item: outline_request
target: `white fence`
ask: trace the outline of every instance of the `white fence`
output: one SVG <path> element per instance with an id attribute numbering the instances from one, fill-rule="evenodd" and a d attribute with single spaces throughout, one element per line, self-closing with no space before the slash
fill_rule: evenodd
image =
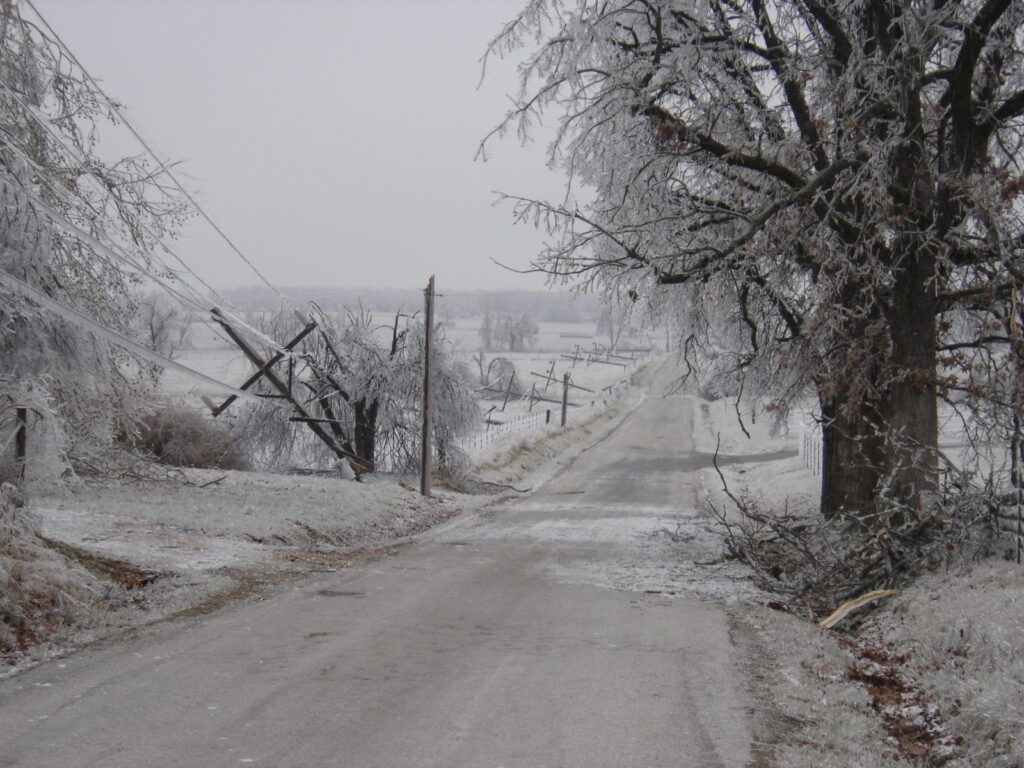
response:
<path id="1" fill-rule="evenodd" d="M 821 475 L 823 455 L 820 426 L 815 424 L 810 426 L 803 426 L 800 444 L 800 455 L 806 468 L 810 469 L 814 475 Z"/>
<path id="2" fill-rule="evenodd" d="M 558 414 L 539 410 L 534 412 L 504 419 L 499 415 L 488 420 L 485 424 L 483 430 L 465 439 L 463 443 L 463 449 L 471 453 L 480 451 L 507 435 L 523 432 L 534 432 L 542 430 L 547 425 L 548 413 L 552 422 L 560 418 Z"/>

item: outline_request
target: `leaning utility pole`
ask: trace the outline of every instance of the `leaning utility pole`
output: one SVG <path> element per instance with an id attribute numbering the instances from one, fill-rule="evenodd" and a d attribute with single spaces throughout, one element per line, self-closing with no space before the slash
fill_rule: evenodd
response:
<path id="1" fill-rule="evenodd" d="M 420 489 L 423 496 L 431 496 L 431 481 L 430 477 L 431 463 L 432 419 L 432 345 L 434 294 L 434 285 L 435 279 L 433 275 L 429 279 L 425 294 L 424 362 L 422 443 L 421 448 L 421 480 Z"/>

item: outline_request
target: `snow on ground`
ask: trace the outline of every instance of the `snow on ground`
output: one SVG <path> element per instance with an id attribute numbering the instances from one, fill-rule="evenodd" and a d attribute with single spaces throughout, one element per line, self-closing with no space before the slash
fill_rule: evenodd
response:
<path id="1" fill-rule="evenodd" d="M 941 764 L 957 768 L 1011 768 L 1024 762 L 1024 567 L 994 559 L 964 569 L 928 575 L 875 611 L 863 624 L 828 632 L 807 621 L 757 606 L 732 610 L 740 623 L 751 627 L 770 662 L 766 672 L 789 735 L 775 745 L 778 766 L 894 766 L 898 740 L 907 735 L 900 763 Z M 810 516 L 817 514 L 820 480 L 812 460 L 799 454 L 779 459 L 722 464 L 721 471 L 732 494 L 766 509 Z M 733 401 L 718 401 L 696 408 L 694 431 L 699 449 L 713 451 L 720 434 L 722 454 L 756 454 L 803 449 L 803 432 L 814 434 L 813 422 L 801 413 L 789 419 L 790 430 L 773 436 L 764 421 L 753 424 L 744 412 L 749 440 L 737 423 Z M 708 500 L 727 512 L 732 507 L 715 470 L 703 471 Z M 932 756 L 914 756 L 916 738 L 926 730 Z M 945 448 L 961 447 L 954 430 L 948 429 L 942 438 Z"/>
<path id="2" fill-rule="evenodd" d="M 111 557 L 126 558 L 141 566 L 187 572 L 250 563 L 266 558 L 267 547 L 307 546 L 321 544 L 348 546 L 401 533 L 422 518 L 436 516 L 446 503 L 443 497 L 431 501 L 390 481 L 359 483 L 334 477 L 213 470 L 186 470 L 187 485 L 179 480 L 122 480 L 86 483 L 79 487 L 51 490 L 35 496 L 32 503 L 42 521 L 44 534 Z"/>
<path id="3" fill-rule="evenodd" d="M 711 401 L 695 397 L 693 437 L 697 450 L 707 453 L 713 453 L 717 446 L 721 454 L 741 455 L 797 448 L 801 434 L 803 411 L 794 411 L 786 418 L 781 419 L 774 413 L 756 409 L 744 401 L 737 407 L 735 399 L 727 398 Z"/>
<path id="4" fill-rule="evenodd" d="M 951 750 L 950 768 L 1011 768 L 1024 763 L 1024 568 L 1008 561 L 990 561 L 978 565 L 969 572 L 937 573 L 922 579 L 871 617 L 860 634 L 860 645 L 885 648 L 891 658 L 907 657 L 900 665 L 901 674 L 937 707 L 944 730 L 959 747 Z"/>
<path id="5" fill-rule="evenodd" d="M 363 553 L 390 547 L 459 513 L 477 509 L 502 497 L 488 494 L 468 495 L 435 487 L 435 498 L 425 499 L 399 476 L 370 476 L 363 484 L 336 476 L 290 475 L 235 471 L 190 469 L 168 473 L 163 479 L 139 477 L 46 484 L 29 489 L 32 526 L 55 547 L 86 566 L 142 582 L 120 592 L 120 599 L 99 605 L 73 636 L 65 633 L 33 648 L 18 661 L 22 666 L 75 645 L 186 612 L 201 611 L 258 592 L 262 584 L 313 570 L 333 570 L 361 558 Z M 637 396 L 627 389 L 600 406 L 577 414 L 565 429 L 553 427 L 539 434 L 505 435 L 488 446 L 479 474 L 483 480 L 501 484 L 521 482 L 537 485 L 620 422 Z M 495 485 L 484 488 L 515 493 Z M 18 670 L 8 664 L 5 675 Z M 646 382 L 642 371 L 636 381 Z"/>
<path id="6" fill-rule="evenodd" d="M 749 676 L 777 706 L 759 714 L 762 740 L 777 766 L 896 766 L 896 746 L 863 681 L 851 678 L 872 654 L 885 653 L 916 698 L 897 707 L 896 715 L 914 727 L 917 709 L 934 707 L 950 750 L 949 766 L 1021 766 L 1024 747 L 1024 621 L 1020 610 L 1024 571 L 1013 563 L 985 562 L 971 572 L 938 574 L 924 579 L 876 612 L 857 635 L 829 632 L 808 621 L 768 608 L 772 599 L 754 588 L 739 565 L 717 559 L 722 541 L 704 519 L 629 515 L 611 514 L 583 529 L 567 520 L 547 519 L 519 528 L 515 533 L 542 542 L 580 536 L 597 547 L 619 543 L 618 566 L 597 574 L 587 573 L 585 563 L 563 563 L 566 580 L 597 580 L 617 588 L 693 594 L 729 602 L 735 641 L 748 649 Z M 440 500 L 426 500 L 386 478 L 363 484 L 337 478 L 191 470 L 180 481 L 128 480 L 38 490 L 32 499 L 36 524 L 44 536 L 84 552 L 162 575 L 86 625 L 76 640 L 81 642 L 219 601 L 250 595 L 260 582 L 289 571 L 343 567 L 328 553 L 389 544 L 446 519 L 457 511 L 482 507 L 496 498 L 442 493 Z M 711 455 L 718 446 L 721 470 L 732 492 L 769 509 L 815 515 L 820 478 L 800 453 L 809 423 L 799 412 L 774 432 L 770 419 L 741 411 L 749 438 L 737 422 L 733 401 L 695 402 L 693 431 L 697 450 Z M 646 388 L 653 365 L 631 374 L 635 386 L 604 408 L 578 414 L 568 429 L 502 437 L 487 448 L 477 475 L 500 490 L 497 499 L 517 494 L 506 486 L 537 487 L 566 467 L 579 453 L 617 427 Z M 715 470 L 701 470 L 706 497 L 722 509 L 729 505 Z M 54 650 L 38 647 L 34 659 Z"/>

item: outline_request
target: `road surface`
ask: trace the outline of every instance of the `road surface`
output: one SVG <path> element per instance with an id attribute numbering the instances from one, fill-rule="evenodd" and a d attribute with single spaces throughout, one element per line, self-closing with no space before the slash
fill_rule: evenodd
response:
<path id="1" fill-rule="evenodd" d="M 164 624 L 135 638 L 88 649 L 0 683 L 0 765 L 38 768 L 178 766 L 437 768 L 739 768 L 751 762 L 750 700 L 723 607 L 671 592 L 683 568 L 670 545 L 696 516 L 699 481 L 693 471 L 707 461 L 691 452 L 690 399 L 660 395 L 668 374 L 656 375 L 650 394 L 611 435 L 588 450 L 556 478 L 529 497 L 458 519 L 398 553 L 350 570 L 284 586 L 262 601 L 239 604 L 204 618 Z"/>

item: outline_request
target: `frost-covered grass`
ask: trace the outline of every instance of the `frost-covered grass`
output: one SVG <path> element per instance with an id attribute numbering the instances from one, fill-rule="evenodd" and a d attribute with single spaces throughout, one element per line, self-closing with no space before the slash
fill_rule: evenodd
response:
<path id="1" fill-rule="evenodd" d="M 133 479 L 107 480 L 63 488 L 55 487 L 40 492 L 34 501 L 46 535 L 109 557 L 125 559 L 140 566 L 185 573 L 248 565 L 273 558 L 275 548 L 320 546 L 349 547 L 405 535 L 448 513 L 451 506 L 441 499 L 426 499 L 386 477 L 362 483 L 335 477 L 189 469 L 181 477 L 161 480 Z"/>
<path id="2" fill-rule="evenodd" d="M 110 587 L 47 545 L 40 537 L 31 514 L 24 508 L 14 504 L 14 488 L 6 484 L 0 491 L 0 663 L 8 662 L 31 647 L 59 642 L 89 615 L 91 608 L 110 593 Z"/>
<path id="3" fill-rule="evenodd" d="M 907 655 L 904 672 L 937 704 L 947 733 L 962 742 L 947 765 L 959 768 L 1012 768 L 1024 764 L 1024 576 L 1024 568 L 1012 562 L 987 561 L 967 573 L 934 574 L 925 577 L 868 620 L 861 634 L 864 639 L 891 646 L 895 653 Z"/>
<path id="4" fill-rule="evenodd" d="M 868 656 L 881 653 L 892 672 L 902 680 L 912 700 L 878 707 L 874 742 L 884 721 L 912 721 L 916 709 L 934 708 L 939 732 L 931 742 L 931 758 L 957 768 L 1011 768 L 1024 765 L 1024 596 L 1024 568 L 1002 560 L 986 560 L 970 569 L 924 575 L 876 611 L 860 626 L 840 626 L 838 634 L 824 631 L 809 623 L 797 631 L 784 619 L 762 622 L 760 631 L 776 649 L 782 685 L 776 689 L 784 712 L 803 721 L 798 731 L 806 745 L 785 747 L 778 755 L 783 765 L 883 765 L 894 750 L 893 736 L 874 756 L 857 755 L 855 713 L 871 717 L 864 691 L 852 691 L 846 676 Z M 816 518 L 820 478 L 805 467 L 801 456 L 776 460 L 733 463 L 721 468 L 733 494 L 754 501 L 762 509 Z M 721 433 L 723 453 L 752 454 L 793 447 L 793 436 L 752 430 L 748 440 L 737 424 L 732 402 L 718 401 L 695 409 L 695 440 L 706 450 Z M 704 471 L 707 496 L 721 509 L 730 504 L 714 471 Z M 844 634 L 863 655 L 859 660 L 837 644 Z M 797 644 L 784 638 L 798 631 L 804 638 Z M 891 717 L 895 706 L 900 718 Z"/>

